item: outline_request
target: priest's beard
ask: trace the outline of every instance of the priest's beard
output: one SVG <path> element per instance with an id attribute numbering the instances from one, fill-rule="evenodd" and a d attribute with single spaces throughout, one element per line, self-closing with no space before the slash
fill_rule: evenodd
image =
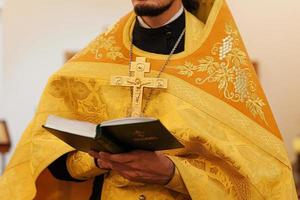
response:
<path id="1" fill-rule="evenodd" d="M 172 5 L 175 0 L 171 0 L 168 4 L 158 7 L 149 5 L 138 5 L 134 7 L 134 12 L 135 10 L 136 15 L 141 16 L 145 16 L 154 17 L 159 15 L 163 13 L 169 9 Z"/>

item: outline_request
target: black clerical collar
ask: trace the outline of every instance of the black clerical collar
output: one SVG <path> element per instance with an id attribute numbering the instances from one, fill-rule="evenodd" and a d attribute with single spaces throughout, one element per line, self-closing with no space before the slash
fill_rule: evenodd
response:
<path id="1" fill-rule="evenodd" d="M 161 27 L 157 28 L 150 29 L 142 27 L 136 19 L 136 21 L 133 32 L 133 44 L 140 49 L 148 52 L 160 54 L 164 54 L 169 55 L 179 37 L 185 27 L 185 13 L 183 12 L 177 19 L 168 24 Z M 179 53 L 184 51 L 184 37 L 183 37 L 174 53 Z"/>

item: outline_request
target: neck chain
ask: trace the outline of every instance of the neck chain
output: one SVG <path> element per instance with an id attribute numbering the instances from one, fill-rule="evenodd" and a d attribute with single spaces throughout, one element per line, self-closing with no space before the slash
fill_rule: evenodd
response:
<path id="1" fill-rule="evenodd" d="M 185 27 L 182 32 L 176 42 L 170 53 L 167 57 L 164 63 L 161 67 L 159 72 L 156 77 L 156 78 L 160 78 L 161 75 L 164 70 L 169 63 L 171 58 L 179 44 L 183 37 L 185 33 L 186 29 Z M 129 76 L 132 76 L 132 72 L 130 72 L 131 65 L 133 58 L 133 36 L 132 36 L 130 48 L 129 57 Z M 150 91 L 147 97 L 146 98 L 144 106 L 142 110 L 142 114 L 143 112 L 144 114 L 146 109 L 153 92 L 153 89 L 150 89 Z M 131 88 L 131 99 L 133 95 L 133 90 Z"/>

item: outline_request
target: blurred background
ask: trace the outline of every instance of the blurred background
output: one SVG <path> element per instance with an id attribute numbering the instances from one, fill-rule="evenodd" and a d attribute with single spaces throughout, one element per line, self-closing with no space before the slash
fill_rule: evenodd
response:
<path id="1" fill-rule="evenodd" d="M 19 140 L 23 131 L 33 116 L 43 89 L 49 76 L 60 68 L 70 54 L 79 50 L 106 28 L 122 16 L 131 10 L 131 0 L 125 0 L 112 1 L 104 0 L 0 0 L 0 119 L 5 120 L 10 134 L 11 144 L 10 153 L 6 154 L 6 160 L 8 160 Z M 300 0 L 238 0 L 227 0 L 235 18 L 247 48 L 252 59 L 257 65 L 257 70 L 263 87 L 268 98 L 284 138 L 291 162 L 296 163 L 297 153 L 292 145 L 294 140 L 300 132 L 300 13 Z"/>

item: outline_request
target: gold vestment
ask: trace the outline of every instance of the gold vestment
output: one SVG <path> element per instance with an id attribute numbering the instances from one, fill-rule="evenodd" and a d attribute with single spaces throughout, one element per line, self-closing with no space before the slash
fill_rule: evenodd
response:
<path id="1" fill-rule="evenodd" d="M 144 115 L 159 118 L 166 127 L 185 144 L 186 149 L 176 152 L 166 152 L 175 164 L 177 170 L 173 179 L 167 186 L 150 185 L 130 182 L 112 171 L 106 174 L 102 194 L 102 200 L 115 200 L 119 199 L 136 200 L 142 195 L 151 200 L 216 199 L 297 199 L 290 163 L 280 134 L 268 103 L 256 76 L 233 18 L 224 0 L 207 1 L 205 6 L 213 5 L 209 12 L 200 12 L 199 16 L 203 17 L 205 26 L 194 16 L 186 11 L 186 26 L 185 51 L 174 55 L 161 77 L 169 80 L 168 90 L 155 90 Z M 106 120 L 125 117 L 131 104 L 129 88 L 110 86 L 110 76 L 128 75 L 129 50 L 135 15 L 131 12 L 109 30 L 98 37 L 67 63 L 49 79 L 35 116 L 24 133 L 0 181 L 1 199 L 21 200 L 32 199 L 86 199 L 90 196 L 92 179 L 82 183 L 71 183 L 54 179 L 46 169 L 48 165 L 65 153 L 75 150 L 50 134 L 41 127 L 50 113 L 68 118 L 98 123 Z M 165 60 L 165 56 L 146 52 L 134 47 L 132 57 L 146 57 L 153 67 L 149 77 L 155 77 Z"/>

